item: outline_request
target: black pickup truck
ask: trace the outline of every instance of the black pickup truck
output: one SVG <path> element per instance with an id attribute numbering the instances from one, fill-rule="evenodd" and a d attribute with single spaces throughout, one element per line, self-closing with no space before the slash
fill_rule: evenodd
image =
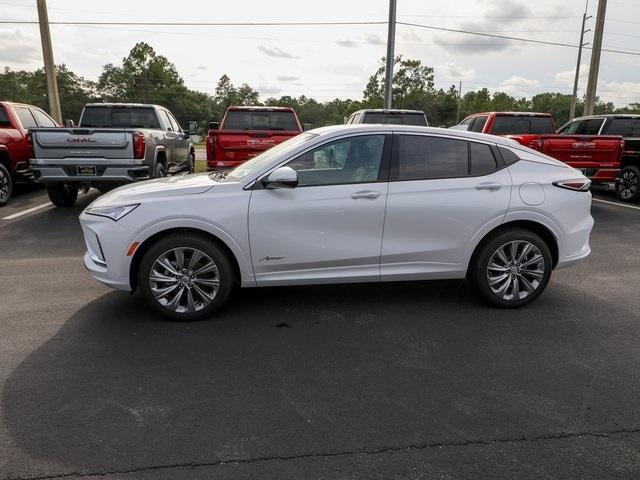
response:
<path id="1" fill-rule="evenodd" d="M 640 202 L 640 115 L 628 114 L 610 114 L 581 117 L 574 119 L 560 128 L 558 133 L 583 133 L 586 129 L 599 135 L 618 135 L 624 138 L 624 153 L 621 162 L 621 170 L 615 185 L 617 195 L 620 200 L 626 202 Z"/>
<path id="2" fill-rule="evenodd" d="M 122 184 L 183 172 L 193 173 L 195 163 L 195 150 L 190 136 L 195 134 L 196 122 L 189 122 L 189 129 L 184 131 L 170 111 L 161 106 L 142 104 L 97 103 L 85 105 L 78 125 L 65 128 L 29 128 L 35 157 L 29 162 L 37 180 L 45 185 L 52 203 L 57 206 L 71 206 L 75 203 L 79 189 L 94 187 L 103 192 Z"/>

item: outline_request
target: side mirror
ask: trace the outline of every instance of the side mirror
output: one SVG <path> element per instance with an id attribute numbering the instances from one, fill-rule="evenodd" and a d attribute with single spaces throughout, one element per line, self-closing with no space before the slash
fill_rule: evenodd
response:
<path id="1" fill-rule="evenodd" d="M 64 123 L 65 127 L 69 128 L 73 128 L 75 125 L 74 121 L 71 119 L 66 119 Z"/>
<path id="2" fill-rule="evenodd" d="M 208 129 L 212 130 L 216 130 L 219 129 L 219 122 L 209 122 L 208 125 Z"/>
<path id="3" fill-rule="evenodd" d="M 285 166 L 277 169 L 272 172 L 262 182 L 265 187 L 269 189 L 290 188 L 296 188 L 298 185 L 298 176 L 296 171 L 290 167 Z"/>
<path id="4" fill-rule="evenodd" d="M 303 131 L 306 131 L 312 129 L 313 125 L 310 123 L 303 123 Z"/>
<path id="5" fill-rule="evenodd" d="M 196 135 L 197 133 L 198 127 L 198 123 L 195 121 L 189 121 L 188 124 L 188 130 L 189 135 Z"/>

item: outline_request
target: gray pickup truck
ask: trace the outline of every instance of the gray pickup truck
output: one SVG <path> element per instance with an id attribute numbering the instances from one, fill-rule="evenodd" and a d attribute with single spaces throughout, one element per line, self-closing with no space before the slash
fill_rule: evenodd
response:
<path id="1" fill-rule="evenodd" d="M 141 104 L 96 103 L 85 105 L 78 125 L 65 128 L 33 128 L 29 130 L 33 146 L 34 158 L 29 162 L 37 181 L 45 185 L 52 203 L 57 206 L 71 206 L 75 203 L 79 190 L 94 187 L 103 192 L 123 184 L 183 172 L 193 173 L 195 163 L 195 151 L 190 136 L 195 134 L 197 122 L 189 122 L 189 129 L 184 131 L 169 110 L 161 106 Z"/>

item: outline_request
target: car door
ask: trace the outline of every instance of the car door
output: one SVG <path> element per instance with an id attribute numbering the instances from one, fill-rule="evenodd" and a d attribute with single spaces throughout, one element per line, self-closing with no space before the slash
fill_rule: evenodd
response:
<path id="1" fill-rule="evenodd" d="M 500 224 L 509 206 L 511 179 L 503 160 L 492 144 L 443 136 L 408 134 L 395 135 L 390 175 L 381 258 L 381 279 L 424 279 L 456 276 L 465 277 L 469 248 L 479 231 Z"/>
<path id="2" fill-rule="evenodd" d="M 183 166 L 187 160 L 189 141 L 185 136 L 183 130 L 171 112 L 167 111 L 172 126 L 176 135 L 173 144 L 173 161 L 176 166 Z"/>
<path id="3" fill-rule="evenodd" d="M 360 134 L 345 137 L 326 143 L 296 157 L 286 164 L 297 172 L 299 184 L 296 188 L 266 189 L 259 180 L 251 194 L 249 212 L 249 231 L 253 266 L 257 285 L 361 281 L 376 281 L 380 279 L 379 264 L 386 197 L 391 135 L 377 134 Z"/>

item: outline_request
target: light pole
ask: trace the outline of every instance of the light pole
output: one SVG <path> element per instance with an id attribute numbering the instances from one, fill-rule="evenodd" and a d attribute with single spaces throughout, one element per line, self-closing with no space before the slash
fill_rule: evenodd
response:
<path id="1" fill-rule="evenodd" d="M 577 63 L 576 67 L 572 99 L 571 107 L 570 111 L 569 120 L 571 120 L 575 117 L 575 113 L 577 101 L 577 94 L 579 79 L 581 64 L 582 50 L 588 43 L 583 43 L 584 39 L 584 34 L 590 31 L 590 29 L 586 30 L 585 29 L 586 20 L 592 18 L 591 16 L 587 16 L 588 0 L 587 0 L 583 16 L 582 23 L 580 38 L 578 49 Z"/>
<path id="2" fill-rule="evenodd" d="M 394 57 L 395 32 L 396 22 L 396 0 L 390 0 L 389 7 L 388 37 L 387 44 L 385 85 L 384 108 L 387 109 L 392 109 L 392 95 L 393 79 Z"/>
<path id="3" fill-rule="evenodd" d="M 598 76 L 602 45 L 603 33 L 605 20 L 607 0 L 599 0 L 597 12 L 592 51 L 584 108 L 584 115 L 592 115 L 594 112 Z"/>
<path id="4" fill-rule="evenodd" d="M 62 126 L 62 119 L 58 89 L 51 40 L 47 10 L 46 4 L 46 0 L 37 0 L 37 6 L 44 64 L 45 74 L 46 74 L 49 108 L 51 116 Z"/>

